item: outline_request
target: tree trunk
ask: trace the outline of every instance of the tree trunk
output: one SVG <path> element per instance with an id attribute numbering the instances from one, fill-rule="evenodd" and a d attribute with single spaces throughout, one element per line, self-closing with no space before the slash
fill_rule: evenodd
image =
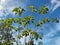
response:
<path id="1" fill-rule="evenodd" d="M 28 45 L 34 45 L 34 42 L 32 37 L 30 33 L 29 31 L 29 33 L 30 39 L 28 43 Z"/>

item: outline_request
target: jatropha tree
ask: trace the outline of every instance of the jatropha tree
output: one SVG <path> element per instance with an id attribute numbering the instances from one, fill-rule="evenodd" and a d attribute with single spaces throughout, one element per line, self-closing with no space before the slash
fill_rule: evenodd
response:
<path id="1" fill-rule="evenodd" d="M 6 19 L 2 20 L 4 19 L 0 20 L 0 35 L 1 45 L 12 45 L 14 44 L 10 41 L 13 40 L 12 37 L 12 36 L 10 32 L 12 29 L 12 23 L 14 19 L 12 18 L 8 18 L 10 19 Z"/>
<path id="2" fill-rule="evenodd" d="M 22 31 L 22 33 L 20 35 L 21 35 L 21 38 L 23 36 L 27 37 L 27 36 L 30 36 L 30 40 L 28 41 L 28 43 L 25 42 L 25 44 L 24 45 L 36 45 L 34 44 L 34 39 L 38 40 L 38 39 L 41 39 L 42 40 L 43 39 L 43 33 L 42 32 L 39 32 L 40 33 L 36 32 L 35 28 L 34 30 L 31 30 L 31 28 L 29 28 L 29 25 L 33 23 L 33 24 L 35 24 L 35 26 L 34 26 L 36 29 L 37 27 L 40 27 L 41 28 L 41 25 L 45 24 L 45 23 L 49 23 L 49 22 L 57 22 L 58 24 L 59 20 L 57 18 L 52 18 L 52 20 L 49 19 L 49 18 L 43 18 L 43 20 L 41 20 L 40 19 L 36 22 L 36 25 L 35 22 L 34 22 L 35 20 L 34 17 L 29 15 L 25 17 L 20 20 L 20 24 L 22 24 L 24 26 L 24 29 L 26 30 Z M 31 9 L 31 12 L 36 13 L 38 12 L 39 16 L 40 14 L 44 14 L 44 15 L 48 13 L 49 9 L 46 7 L 46 5 L 43 6 L 39 9 L 39 11 L 37 11 L 37 9 L 34 6 L 29 6 L 29 9 Z M 19 12 L 19 10 L 21 11 L 22 10 L 23 13 L 25 10 L 24 9 L 18 9 L 18 8 L 15 8 L 13 9 L 13 12 L 15 12 L 16 14 L 21 15 L 21 12 Z M 38 45 L 42 45 L 42 42 L 39 42 L 39 44 Z M 33 22 L 31 23 L 31 22 Z M 25 40 L 26 41 L 26 39 Z M 40 31 L 40 30 L 39 30 Z"/>
<path id="3" fill-rule="evenodd" d="M 43 33 L 42 32 L 38 32 L 35 29 L 33 30 L 29 27 L 30 24 L 35 24 L 35 25 L 33 25 L 35 28 L 40 27 L 41 28 L 41 25 L 45 24 L 47 22 L 49 23 L 49 22 L 57 22 L 58 24 L 59 20 L 57 18 L 52 18 L 52 20 L 50 20 L 49 18 L 43 18 L 43 20 L 40 21 L 40 19 L 37 22 L 35 22 L 35 19 L 34 16 L 28 15 L 28 16 L 21 18 L 22 13 L 25 12 L 26 10 L 20 7 L 15 8 L 12 10 L 15 13 L 15 15 L 17 15 L 17 17 L 16 18 L 8 18 L 8 19 L 3 19 L 3 20 L 0 20 L 0 40 L 2 40 L 0 41 L 0 45 L 13 45 L 13 42 L 16 42 L 16 45 L 21 45 L 21 44 L 19 44 L 19 39 L 21 39 L 22 37 L 25 36 L 25 38 L 28 36 L 30 37 L 30 40 L 28 41 L 28 43 L 26 43 L 26 41 L 25 41 L 25 44 L 24 45 L 36 45 L 34 44 L 34 39 L 36 39 L 36 40 L 41 39 L 42 40 L 43 39 Z M 29 6 L 29 9 L 31 9 L 31 12 L 36 13 L 38 12 L 39 15 L 41 15 L 41 14 L 47 14 L 49 10 L 49 9 L 46 7 L 46 5 L 43 6 L 37 11 L 37 9 L 34 6 Z M 12 31 L 13 30 L 18 33 L 17 36 L 13 38 Z M 13 24 L 15 23 L 15 24 L 18 24 L 18 26 L 16 27 Z M 39 42 L 39 44 L 38 45 L 42 45 L 42 42 Z M 31 22 L 33 22 L 31 23 Z M 37 15 L 38 16 L 38 15 Z M 35 23 L 36 23 L 36 24 Z M 22 30 L 23 29 L 23 30 Z M 40 30 L 39 30 L 40 31 Z M 26 40 L 26 39 L 25 39 Z"/>

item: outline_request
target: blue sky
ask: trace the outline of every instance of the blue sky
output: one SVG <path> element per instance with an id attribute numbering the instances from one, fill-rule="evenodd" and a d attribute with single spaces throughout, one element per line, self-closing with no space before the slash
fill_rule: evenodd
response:
<path id="1" fill-rule="evenodd" d="M 39 8 L 44 5 L 48 5 L 46 6 L 50 9 L 49 10 L 48 14 L 44 15 L 43 15 L 39 18 L 43 18 L 48 17 L 51 19 L 53 17 L 57 17 L 59 20 L 60 18 L 59 14 L 60 16 L 60 0 L 0 0 L 0 19 L 3 19 L 11 17 L 17 17 L 12 13 L 12 9 L 15 7 L 16 7 L 20 6 L 26 10 L 26 11 L 23 15 L 22 13 L 23 16 L 22 17 L 26 16 L 30 14 L 34 16 L 37 21 L 39 16 L 36 16 L 38 15 L 30 12 L 27 11 L 29 11 L 28 6 L 33 5 L 38 9 Z M 47 24 L 43 25 L 43 31 L 44 35 L 43 40 L 43 45 L 60 45 L 60 23 L 55 24 L 57 23 L 49 23 L 51 24 Z M 27 14 L 27 12 L 28 12 L 28 13 Z M 33 30 L 33 27 L 32 28 Z"/>

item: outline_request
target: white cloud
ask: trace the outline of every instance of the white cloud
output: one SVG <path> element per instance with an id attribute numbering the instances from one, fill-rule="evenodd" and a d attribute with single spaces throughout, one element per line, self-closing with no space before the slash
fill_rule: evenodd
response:
<path id="1" fill-rule="evenodd" d="M 4 9 L 3 8 L 0 4 L 0 10 Z"/>
<path id="2" fill-rule="evenodd" d="M 50 43 L 53 39 L 53 38 L 50 38 L 57 34 L 58 31 L 60 31 L 60 23 L 56 23 L 58 24 L 55 24 L 55 28 L 52 28 L 48 29 L 50 30 L 45 36 L 44 34 L 43 40 L 44 44 Z M 56 45 L 60 45 L 59 41 L 60 43 L 60 37 L 56 39 L 54 37 L 54 40 L 56 40 L 52 42 L 56 42 Z M 48 28 L 48 27 L 47 26 L 47 28 Z M 46 40 L 47 40 L 47 41 L 46 42 Z"/>
<path id="3" fill-rule="evenodd" d="M 0 4 L 4 4 L 7 0 L 0 0 Z"/>
<path id="4" fill-rule="evenodd" d="M 57 1 L 55 0 L 51 0 L 51 3 L 55 3 Z"/>
<path id="5" fill-rule="evenodd" d="M 60 23 L 56 23 L 54 27 L 55 28 L 51 28 L 50 26 L 49 30 L 51 30 L 44 36 L 49 37 L 53 37 L 59 30 L 60 32 Z M 47 26 L 47 28 L 48 28 L 48 27 Z"/>
<path id="6" fill-rule="evenodd" d="M 60 37 L 56 37 L 58 38 L 55 40 L 56 45 L 60 45 Z"/>
<path id="7" fill-rule="evenodd" d="M 24 3 L 20 2 L 17 0 L 0 0 L 0 17 L 3 16 L 5 16 L 11 13 L 12 13 L 12 9 L 15 7 L 20 6 L 24 7 L 25 6 Z"/>
<path id="8" fill-rule="evenodd" d="M 60 31 L 60 23 L 59 23 L 57 24 L 56 25 L 56 30 Z"/>
<path id="9" fill-rule="evenodd" d="M 60 0 L 51 0 L 52 6 L 52 11 L 55 11 L 59 6 L 60 8 Z M 54 6 L 53 7 L 53 5 L 54 5 Z"/>
<path id="10" fill-rule="evenodd" d="M 56 33 L 56 30 L 52 29 L 54 28 L 50 28 L 50 30 L 45 36 L 44 34 L 43 40 L 43 44 L 45 44 L 50 43 L 53 39 L 49 37 L 53 37 Z"/>
<path id="11" fill-rule="evenodd" d="M 2 3 L 3 3 L 7 0 L 0 0 L 1 2 Z"/>
<path id="12" fill-rule="evenodd" d="M 53 37 L 56 33 L 56 29 L 54 32 L 54 29 L 49 30 L 51 31 L 45 36 L 49 37 Z"/>
<path id="13" fill-rule="evenodd" d="M 43 40 L 43 44 L 46 44 L 52 40 L 53 39 L 47 38 L 49 37 L 44 37 Z"/>

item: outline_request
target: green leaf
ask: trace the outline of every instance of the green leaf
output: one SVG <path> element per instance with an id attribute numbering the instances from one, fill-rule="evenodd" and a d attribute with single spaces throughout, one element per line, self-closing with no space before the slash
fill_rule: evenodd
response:
<path id="1" fill-rule="evenodd" d="M 17 34 L 19 35 L 17 36 L 19 39 L 22 38 L 21 34 Z"/>
<path id="2" fill-rule="evenodd" d="M 36 40 L 39 38 L 39 34 L 37 32 L 33 31 L 32 34 Z"/>
<path id="3" fill-rule="evenodd" d="M 22 13 L 26 11 L 22 8 L 20 7 L 16 7 L 18 8 L 14 8 L 12 11 L 16 14 L 18 14 L 18 16 L 21 16 Z"/>
<path id="4" fill-rule="evenodd" d="M 49 10 L 46 6 L 45 4 L 44 6 L 42 6 L 39 10 L 39 14 L 47 14 Z"/>
<path id="5" fill-rule="evenodd" d="M 31 12 L 36 12 L 37 11 L 35 7 L 33 6 L 29 6 L 29 7 L 31 10 Z"/>
<path id="6" fill-rule="evenodd" d="M 41 24 L 39 20 L 35 25 L 35 27 L 41 26 Z"/>
<path id="7" fill-rule="evenodd" d="M 43 21 L 43 23 L 49 22 L 48 23 L 51 21 L 47 18 L 44 18 Z"/>

